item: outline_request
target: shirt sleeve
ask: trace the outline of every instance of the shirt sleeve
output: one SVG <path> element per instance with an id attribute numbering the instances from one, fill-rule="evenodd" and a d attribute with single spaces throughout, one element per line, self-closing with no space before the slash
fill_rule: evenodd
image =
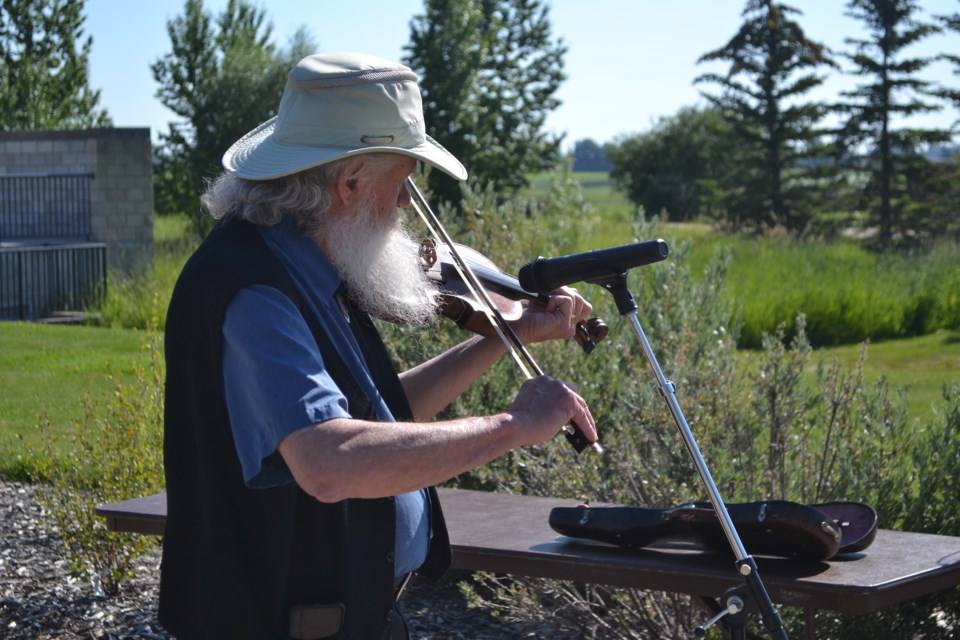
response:
<path id="1" fill-rule="evenodd" d="M 223 325 L 223 373 L 226 403 L 232 431 L 246 484 L 252 488 L 267 488 L 292 482 L 292 475 L 277 452 L 279 442 L 289 434 L 307 426 L 337 418 L 349 418 L 347 400 L 327 372 L 313 336 L 295 304 L 286 295 L 272 287 L 256 285 L 237 292 L 228 307 Z"/>

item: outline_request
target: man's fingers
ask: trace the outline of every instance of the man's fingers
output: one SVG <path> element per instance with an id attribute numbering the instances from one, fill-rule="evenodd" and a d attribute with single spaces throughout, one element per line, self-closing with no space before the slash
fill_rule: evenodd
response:
<path id="1" fill-rule="evenodd" d="M 597 438 L 596 425 L 587 403 L 576 391 L 572 385 L 546 376 L 540 376 L 524 383 L 511 408 L 512 412 L 523 420 L 535 441 L 540 442 L 552 437 L 567 424 L 574 421 L 582 429 L 586 438 L 594 442 Z"/>

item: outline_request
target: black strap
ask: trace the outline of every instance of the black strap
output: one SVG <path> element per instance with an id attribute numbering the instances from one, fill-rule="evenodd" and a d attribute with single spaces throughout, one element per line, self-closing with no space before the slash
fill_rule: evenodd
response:
<path id="1" fill-rule="evenodd" d="M 388 351 L 369 315 L 359 310 L 342 288 L 337 294 L 337 302 L 344 311 L 375 385 L 396 420 L 401 421 L 413 421 L 413 413 Z M 433 486 L 427 488 L 433 537 L 427 559 L 417 573 L 431 580 L 438 580 L 451 564 L 451 552 L 444 517 L 436 490 Z M 360 419 L 375 419 L 373 407 L 329 340 L 318 340 L 321 354 L 333 377 L 350 403 L 352 417 Z M 324 336 L 325 332 L 314 331 L 315 335 Z M 303 314 L 309 319 L 313 319 L 311 314 Z M 363 412 L 355 408 L 364 407 Z"/>
<path id="2" fill-rule="evenodd" d="M 345 295 L 341 295 L 342 305 L 347 311 L 350 325 L 370 370 L 371 376 L 396 420 L 401 421 L 413 420 L 413 413 L 387 350 L 370 316 L 357 308 Z M 451 560 L 451 553 L 444 517 L 436 490 L 433 486 L 426 488 L 430 503 L 430 513 L 433 537 L 428 556 L 424 564 L 417 572 L 430 580 L 437 580 L 449 567 Z"/>
<path id="3" fill-rule="evenodd" d="M 389 354 L 370 316 L 357 308 L 347 295 L 341 294 L 338 298 L 348 313 L 348 321 L 376 387 L 397 421 L 413 421 L 413 413 Z"/>

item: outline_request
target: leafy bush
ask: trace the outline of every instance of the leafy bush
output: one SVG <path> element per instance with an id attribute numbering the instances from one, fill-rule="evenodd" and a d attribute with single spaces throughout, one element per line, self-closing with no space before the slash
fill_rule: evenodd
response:
<path id="1" fill-rule="evenodd" d="M 147 329 L 151 327 L 162 329 L 165 322 L 166 306 L 171 296 L 174 285 L 184 264 L 199 242 L 192 229 L 190 220 L 185 216 L 167 215 L 156 218 L 155 239 L 155 256 L 153 265 L 141 272 L 133 274 L 125 274 L 115 271 L 110 273 L 106 295 L 96 308 L 90 309 L 98 325 L 115 328 Z M 162 307 L 155 309 L 154 301 L 162 301 Z"/>
<path id="2" fill-rule="evenodd" d="M 918 431 L 908 424 L 904 392 L 890 390 L 884 380 L 866 385 L 860 364 L 851 371 L 821 359 L 816 365 L 816 385 L 806 384 L 804 374 L 813 358 L 804 315 L 762 337 L 762 350 L 749 354 L 746 367 L 738 364 L 736 347 L 741 327 L 737 309 L 723 292 L 731 255 L 720 251 L 696 279 L 686 265 L 688 247 L 680 245 L 667 261 L 631 272 L 629 286 L 639 305 L 639 317 L 665 375 L 676 383 L 678 399 L 724 499 L 730 502 L 780 498 L 805 503 L 843 499 L 865 501 L 877 507 L 883 527 L 955 533 L 960 511 L 956 478 L 960 468 L 960 389 L 947 390 L 943 411 Z M 702 484 L 663 403 L 639 346 L 608 296 L 599 289 L 583 287 L 597 314 L 611 326 L 610 336 L 588 357 L 551 344 L 530 347 L 547 374 L 575 383 L 595 410 L 606 454 L 573 456 L 564 439 L 514 452 L 451 483 L 457 486 L 656 507 L 706 499 Z M 692 599 L 678 595 L 485 574 L 463 588 L 477 601 L 511 618 L 553 621 L 559 628 L 579 637 L 639 638 L 692 635 L 692 628 L 710 616 Z M 466 193 L 474 214 L 465 217 L 453 235 L 489 255 L 559 255 L 575 235 L 595 223 L 591 211 L 568 184 L 558 181 L 545 202 L 496 205 L 482 194 Z M 929 638 L 939 627 L 934 612 L 951 625 L 958 621 L 958 593 L 950 592 L 854 622 L 843 616 L 820 613 L 821 638 L 868 638 L 881 627 Z M 506 405 L 523 379 L 506 358 L 450 409 L 452 416 L 488 413 Z M 402 361 L 413 363 L 463 338 L 455 329 L 439 324 L 428 343 L 403 328 L 392 328 L 391 346 Z M 621 233 L 622 240 L 656 237 L 657 227 L 641 220 Z M 783 611 L 791 636 L 801 633 L 804 619 L 798 611 Z"/>
<path id="3" fill-rule="evenodd" d="M 28 448 L 26 461 L 33 481 L 41 483 L 37 493 L 64 546 L 72 575 L 90 580 L 96 591 L 109 595 L 117 595 L 123 581 L 132 576 L 134 561 L 157 544 L 156 538 L 137 534 L 108 532 L 103 518 L 95 514 L 96 506 L 156 493 L 163 488 L 162 446 L 163 366 L 159 332 L 150 331 L 143 346 L 149 357 L 148 364 L 134 363 L 134 381 L 125 385 L 112 377 L 115 392 L 105 407 L 86 398 L 82 403 L 84 416 L 72 426 L 67 448 L 56 436 L 63 430 L 55 429 L 44 416 L 39 425 L 42 445 L 36 449 Z"/>
<path id="4" fill-rule="evenodd" d="M 776 333 L 778 325 L 786 324 L 788 338 L 793 336 L 793 320 L 799 312 L 806 316 L 806 336 L 815 347 L 927 334 L 940 329 L 960 329 L 960 245 L 946 240 L 920 252 L 875 254 L 849 241 L 809 242 L 774 236 L 750 239 L 701 228 L 694 245 L 672 239 L 688 237 L 695 232 L 684 226 L 654 227 L 642 224 L 633 230 L 622 203 L 610 202 L 603 189 L 591 187 L 581 191 L 579 182 L 569 172 L 546 175 L 528 195 L 491 209 L 494 194 L 465 192 L 464 219 L 443 211 L 453 236 L 494 257 L 516 256 L 516 262 L 499 265 L 508 274 L 537 254 L 556 255 L 648 239 L 661 232 L 670 242 L 671 263 L 682 249 L 685 264 L 696 280 L 717 261 L 724 263 L 723 305 L 735 305 L 741 317 L 738 347 L 761 349 L 763 333 Z M 152 298 L 168 301 L 178 274 L 198 241 L 186 216 L 167 216 L 156 218 L 156 256 L 154 268 L 130 277 L 111 272 L 106 298 L 92 312 L 102 326 L 145 329 Z M 159 314 L 162 329 L 165 316 L 165 306 Z"/>

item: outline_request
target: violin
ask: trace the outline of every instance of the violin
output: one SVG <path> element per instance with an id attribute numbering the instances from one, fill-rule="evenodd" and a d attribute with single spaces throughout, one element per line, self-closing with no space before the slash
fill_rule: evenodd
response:
<path id="1" fill-rule="evenodd" d="M 407 188 L 411 195 L 411 205 L 423 221 L 435 239 L 448 249 L 454 261 L 453 267 L 457 272 L 472 296 L 480 302 L 483 313 L 487 315 L 494 329 L 507 348 L 508 352 L 528 379 L 533 378 L 533 374 L 544 375 L 544 373 L 493 301 L 489 293 L 440 222 L 423 195 L 412 179 L 408 177 L 406 181 Z M 591 446 L 599 455 L 603 450 L 599 443 L 588 441 L 581 428 L 573 420 L 562 428 L 563 435 L 578 453 Z"/>
<path id="2" fill-rule="evenodd" d="M 449 248 L 437 244 L 433 239 L 427 238 L 420 243 L 419 255 L 423 268 L 429 279 L 437 285 L 441 293 L 440 312 L 443 316 L 452 319 L 462 328 L 481 335 L 490 336 L 496 335 L 496 331 L 482 303 L 473 296 L 457 268 Z M 520 318 L 523 312 L 523 302 L 546 306 L 549 301 L 549 296 L 524 290 L 518 280 L 500 271 L 493 262 L 479 252 L 465 245 L 454 243 L 455 248 L 484 287 L 494 305 L 508 323 Z M 597 344 L 606 337 L 609 328 L 601 318 L 591 318 L 576 325 L 574 338 L 586 354 L 591 353 Z"/>

